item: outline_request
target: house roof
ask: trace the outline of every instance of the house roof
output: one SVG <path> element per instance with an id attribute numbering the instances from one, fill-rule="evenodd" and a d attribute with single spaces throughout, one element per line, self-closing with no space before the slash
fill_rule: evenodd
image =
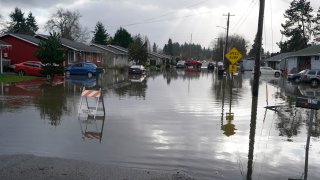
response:
<path id="1" fill-rule="evenodd" d="M 276 61 L 280 62 L 281 60 L 286 58 L 290 56 L 292 53 L 283 53 L 279 54 L 275 56 L 273 56 L 264 60 L 264 61 L 268 62 L 272 61 Z"/>
<path id="2" fill-rule="evenodd" d="M 116 49 L 125 53 L 128 53 L 128 49 L 126 48 L 120 47 L 122 46 L 112 45 L 108 45 L 108 47 L 115 49 Z"/>
<path id="3" fill-rule="evenodd" d="M 98 49 L 94 47 L 89 46 L 83 43 L 77 42 L 64 38 L 60 38 L 61 44 L 66 47 L 72 49 L 76 51 L 85 52 L 100 53 L 102 52 Z M 39 37 L 41 38 L 48 39 L 49 36 L 48 35 L 38 34 L 36 35 L 35 36 L 35 37 Z"/>
<path id="4" fill-rule="evenodd" d="M 314 45 L 309 47 L 308 47 L 292 53 L 290 56 L 309 56 L 320 55 L 320 45 Z"/>
<path id="5" fill-rule="evenodd" d="M 127 49 L 125 53 L 123 50 L 119 50 L 118 48 L 114 48 L 113 46 L 109 45 L 104 45 L 92 43 L 91 46 L 93 46 L 100 49 L 110 52 L 117 55 L 128 55 Z"/>
<path id="6" fill-rule="evenodd" d="M 9 36 L 11 36 L 24 41 L 32 44 L 38 46 L 38 45 L 40 41 L 39 39 L 33 36 L 29 35 L 20 34 L 16 33 L 9 33 L 5 34 L 1 36 L 0 37 Z"/>

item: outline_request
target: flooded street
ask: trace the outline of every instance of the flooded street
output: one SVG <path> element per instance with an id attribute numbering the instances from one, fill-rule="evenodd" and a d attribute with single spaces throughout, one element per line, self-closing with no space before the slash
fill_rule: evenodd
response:
<path id="1" fill-rule="evenodd" d="M 107 164 L 146 169 L 169 170 L 180 170 L 197 179 L 246 179 L 248 175 L 255 179 L 294 179 L 303 178 L 306 174 L 309 179 L 317 179 L 320 165 L 319 156 L 320 152 L 319 137 L 320 133 L 318 111 L 316 111 L 311 130 L 310 149 L 306 152 L 308 133 L 308 126 L 311 110 L 295 107 L 295 97 L 304 95 L 320 96 L 320 88 L 312 88 L 307 84 L 292 84 L 281 78 L 275 78 L 271 76 L 262 76 L 260 80 L 259 98 L 256 107 L 251 96 L 251 71 L 234 77 L 233 82 L 223 77 L 219 77 L 213 72 L 189 70 L 172 70 L 164 72 L 151 72 L 144 76 L 129 76 L 125 73 L 110 71 L 104 74 L 98 79 L 86 79 L 79 77 L 57 80 L 53 85 L 47 84 L 41 80 L 12 84 L 0 84 L 0 155 L 13 154 L 32 154 L 40 156 L 67 158 Z M 81 90 L 84 86 L 89 89 L 99 87 L 103 89 L 103 98 L 105 109 L 105 117 L 94 120 L 92 116 L 84 119 L 77 116 Z M 306 154 L 309 160 L 306 164 Z"/>

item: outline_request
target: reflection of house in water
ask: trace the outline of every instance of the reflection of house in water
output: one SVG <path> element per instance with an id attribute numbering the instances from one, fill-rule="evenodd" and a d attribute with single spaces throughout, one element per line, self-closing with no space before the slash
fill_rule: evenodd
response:
<path id="1" fill-rule="evenodd" d="M 56 126 L 60 124 L 62 114 L 68 113 L 66 95 L 64 90 L 63 81 L 59 78 L 55 79 L 51 84 L 42 78 L 29 81 L 15 83 L 7 85 L 1 84 L 1 89 L 0 93 L 3 98 L 0 105 L 2 110 L 8 108 L 23 108 L 26 106 L 33 106 L 39 109 L 41 119 L 48 120 L 51 125 Z"/>

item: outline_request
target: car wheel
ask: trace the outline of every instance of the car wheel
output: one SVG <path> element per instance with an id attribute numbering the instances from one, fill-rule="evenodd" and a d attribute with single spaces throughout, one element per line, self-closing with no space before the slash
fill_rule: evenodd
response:
<path id="1" fill-rule="evenodd" d="M 311 86 L 314 87 L 318 85 L 318 80 L 316 79 L 312 79 L 311 82 Z"/>
<path id="2" fill-rule="evenodd" d="M 65 75 L 68 79 L 70 76 L 70 71 L 66 71 L 65 74 Z"/>
<path id="3" fill-rule="evenodd" d="M 22 70 L 19 70 L 18 73 L 19 76 L 24 76 L 25 74 L 26 73 Z"/>
<path id="4" fill-rule="evenodd" d="M 281 76 L 280 75 L 280 73 L 279 72 L 275 72 L 274 76 L 277 77 Z"/>
<path id="5" fill-rule="evenodd" d="M 300 82 L 300 78 L 295 78 L 294 81 L 295 83 L 299 83 Z"/>
<path id="6" fill-rule="evenodd" d="M 90 72 L 87 73 L 88 78 L 92 78 L 93 74 Z"/>

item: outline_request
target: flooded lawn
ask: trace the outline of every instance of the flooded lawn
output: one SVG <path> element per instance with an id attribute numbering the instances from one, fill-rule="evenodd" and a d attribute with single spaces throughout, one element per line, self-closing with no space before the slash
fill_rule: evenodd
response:
<path id="1" fill-rule="evenodd" d="M 99 78 L 88 79 L 79 77 L 74 77 L 49 84 L 41 80 L 11 84 L 0 84 L 0 154 L 31 154 L 42 156 L 67 158 L 83 160 L 105 164 L 111 164 L 128 167 L 171 170 L 182 170 L 197 179 L 243 179 L 248 176 L 254 179 L 297 179 L 306 176 L 310 179 L 317 179 L 320 165 L 319 156 L 320 152 L 318 111 L 316 111 L 311 128 L 310 148 L 307 150 L 308 124 L 311 110 L 295 108 L 295 97 L 305 95 L 320 96 L 320 88 L 311 88 L 307 85 L 298 85 L 292 84 L 281 78 L 267 77 L 261 77 L 259 96 L 256 107 L 251 96 L 251 73 L 239 74 L 232 82 L 211 72 L 191 70 L 172 70 L 165 72 L 152 72 L 145 76 L 130 76 L 115 71 L 106 73 Z M 85 85 L 87 89 L 101 87 L 105 109 L 105 118 L 97 117 L 95 121 L 92 117 L 77 117 L 81 91 Z"/>

